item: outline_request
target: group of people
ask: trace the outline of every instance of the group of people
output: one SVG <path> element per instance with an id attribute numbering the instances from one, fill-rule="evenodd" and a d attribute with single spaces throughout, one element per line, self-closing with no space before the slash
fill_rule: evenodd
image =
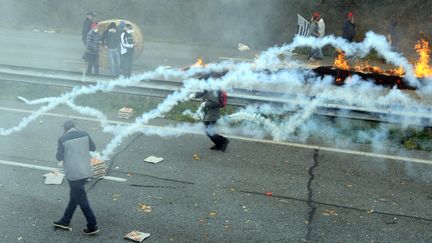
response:
<path id="1" fill-rule="evenodd" d="M 133 26 L 122 21 L 118 25 L 114 22 L 110 23 L 107 30 L 103 32 L 102 37 L 99 33 L 99 29 L 95 14 L 92 12 L 86 13 L 86 18 L 83 23 L 82 36 L 82 40 L 85 47 L 84 58 L 87 63 L 86 75 L 91 74 L 93 69 L 94 74 L 99 74 L 99 62 L 100 46 L 102 45 L 107 51 L 107 56 L 111 75 L 117 77 L 121 75 L 127 78 L 131 76 L 132 65 L 133 61 L 134 49 L 135 46 L 132 34 L 134 31 Z"/>
<path id="2" fill-rule="evenodd" d="M 353 42 L 356 34 L 356 25 L 354 19 L 354 15 L 352 12 L 348 12 L 345 16 L 345 21 L 343 25 L 342 33 L 341 37 L 345 39 L 349 42 Z M 325 23 L 319 12 L 315 12 L 312 16 L 310 30 L 310 35 L 318 38 L 322 38 L 325 34 Z M 399 44 L 399 37 L 397 29 L 398 27 L 398 19 L 394 19 L 390 21 L 388 29 L 387 39 L 389 43 L 395 51 L 400 51 Z M 312 48 L 308 57 L 309 60 L 313 60 L 317 59 L 321 60 L 323 58 L 323 54 L 321 48 Z"/>
<path id="3" fill-rule="evenodd" d="M 318 38 L 322 38 L 325 34 L 325 23 L 319 12 L 315 12 L 312 16 L 310 30 L 310 35 Z M 343 38 L 350 42 L 353 42 L 356 32 L 356 27 L 354 19 L 354 15 L 352 12 L 348 12 L 346 15 L 345 21 L 343 26 L 342 37 Z M 319 59 L 319 60 L 323 59 L 323 54 L 321 48 L 312 48 L 310 53 L 307 59 L 312 60 Z"/>

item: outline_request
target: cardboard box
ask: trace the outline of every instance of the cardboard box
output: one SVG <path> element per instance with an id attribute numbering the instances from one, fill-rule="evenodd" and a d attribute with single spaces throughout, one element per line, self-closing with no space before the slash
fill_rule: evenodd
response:
<path id="1" fill-rule="evenodd" d="M 92 178 L 98 178 L 102 177 L 106 175 L 106 168 L 107 170 L 106 164 L 104 160 L 102 160 L 95 158 L 91 158 L 90 163 L 91 161 L 92 171 Z"/>
<path id="2" fill-rule="evenodd" d="M 133 117 L 134 115 L 134 110 L 131 108 L 124 107 L 122 108 L 118 111 L 118 118 L 121 119 L 129 119 Z"/>

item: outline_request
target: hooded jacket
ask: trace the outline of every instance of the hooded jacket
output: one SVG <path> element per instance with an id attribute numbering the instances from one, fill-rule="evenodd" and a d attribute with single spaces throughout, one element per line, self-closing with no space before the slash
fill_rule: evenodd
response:
<path id="1" fill-rule="evenodd" d="M 81 131 L 76 130 L 75 128 L 71 128 L 64 134 L 58 139 L 58 146 L 56 156 L 57 161 L 63 161 L 63 165 L 66 178 L 71 181 L 79 180 L 81 179 L 88 178 L 92 175 L 92 170 L 90 162 L 90 156 L 89 151 L 95 151 L 96 149 L 95 144 L 87 132 Z"/>
<path id="2" fill-rule="evenodd" d="M 201 98 L 205 101 L 204 110 L 205 115 L 204 118 L 204 122 L 216 122 L 220 117 L 220 112 L 219 101 L 218 92 L 216 91 L 209 91 L 205 90 L 204 92 L 196 93 L 195 96 L 197 98 Z"/>
<path id="3" fill-rule="evenodd" d="M 134 42 L 131 34 L 126 32 L 127 31 L 123 31 L 121 34 L 121 39 L 120 37 L 121 43 L 121 47 L 120 51 L 121 55 L 133 55 L 134 51 Z"/>
<path id="4" fill-rule="evenodd" d="M 111 23 L 106 31 L 103 33 L 102 38 L 102 45 L 106 46 L 110 49 L 116 49 L 120 47 L 120 35 L 118 30 L 115 25 L 115 23 Z M 110 29 L 114 29 L 116 30 L 115 32 L 111 32 Z"/>

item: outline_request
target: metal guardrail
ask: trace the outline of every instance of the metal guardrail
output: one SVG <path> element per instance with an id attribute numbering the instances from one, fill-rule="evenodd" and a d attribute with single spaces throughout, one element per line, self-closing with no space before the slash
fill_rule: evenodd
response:
<path id="1" fill-rule="evenodd" d="M 111 76 L 97 75 L 83 76 L 82 73 L 75 72 L 44 69 L 7 65 L 0 65 L 0 81 L 22 82 L 31 84 L 60 86 L 65 87 L 70 87 L 94 84 L 101 81 L 109 81 L 113 79 Z M 399 118 L 412 118 L 412 125 L 427 127 L 432 127 L 432 113 L 427 113 L 403 112 L 386 108 L 375 108 L 375 109 L 356 106 L 344 105 L 333 103 L 326 103 L 318 106 L 313 114 L 325 116 L 381 122 L 394 122 Z M 229 97 L 228 104 L 236 106 L 243 106 L 254 103 L 292 104 L 293 105 L 308 105 L 305 101 L 300 102 L 289 98 L 287 95 L 276 91 L 264 91 L 256 90 L 252 91 L 236 89 L 228 93 Z M 120 93 L 164 98 L 173 92 L 182 88 L 182 81 L 166 80 L 145 80 L 147 81 L 128 87 L 116 87 L 113 92 Z M 391 119 L 385 118 L 391 116 Z"/>

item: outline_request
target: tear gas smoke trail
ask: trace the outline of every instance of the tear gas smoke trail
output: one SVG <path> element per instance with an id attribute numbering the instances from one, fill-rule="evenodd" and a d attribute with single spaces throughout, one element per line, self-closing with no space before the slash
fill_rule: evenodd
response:
<path id="1" fill-rule="evenodd" d="M 281 52 L 293 49 L 297 46 L 311 46 L 318 45 L 316 39 L 306 38 L 296 38 L 293 44 L 279 48 L 272 48 L 262 54 L 255 64 L 242 63 L 234 65 L 228 62 L 216 65 L 212 63 L 205 68 L 193 69 L 183 71 L 160 68 L 153 72 L 149 72 L 139 76 L 135 76 L 128 80 L 113 81 L 103 84 L 99 83 L 93 86 L 75 88 L 70 92 L 54 99 L 48 98 L 30 101 L 34 103 L 41 102 L 50 102 L 32 115 L 42 114 L 41 110 L 51 109 L 61 103 L 67 103 L 79 95 L 94 93 L 98 91 L 109 92 L 116 86 L 126 86 L 138 83 L 143 79 L 148 79 L 162 76 L 166 78 L 173 77 L 187 78 L 197 73 L 216 71 L 220 71 L 228 67 L 231 71 L 219 79 L 210 79 L 206 81 L 191 79 L 185 81 L 182 89 L 172 94 L 155 109 L 142 115 L 131 125 L 122 127 L 103 151 L 103 157 L 107 158 L 122 141 L 126 137 L 136 132 L 142 131 L 142 125 L 147 123 L 151 119 L 161 116 L 173 108 L 179 102 L 187 100 L 187 95 L 191 92 L 200 91 L 205 89 L 216 90 L 221 88 L 228 89 L 235 87 L 248 89 L 256 85 L 281 84 L 292 84 L 292 88 L 301 87 L 304 83 L 308 72 L 299 70 L 289 70 L 268 74 L 264 72 L 256 72 L 255 68 L 272 67 L 281 63 L 278 56 Z M 364 105 L 368 107 L 374 107 L 378 105 L 365 102 L 370 98 L 366 94 L 362 96 L 355 92 L 346 92 L 350 87 L 349 83 L 343 88 L 326 87 L 331 82 L 313 78 L 312 91 L 318 94 L 311 103 L 310 98 L 298 96 L 298 102 L 305 110 L 295 114 L 291 119 L 279 126 L 264 120 L 270 131 L 275 130 L 274 137 L 279 139 L 287 136 L 300 126 L 307 124 L 303 121 L 309 118 L 319 105 L 327 101 L 336 99 L 344 103 L 359 105 Z M 326 37 L 318 44 L 331 44 L 347 52 L 347 54 L 362 53 L 358 48 L 364 48 L 366 44 L 370 47 L 380 46 L 370 41 L 356 44 L 349 44 L 340 38 Z M 88 112 L 95 116 L 103 118 L 97 111 L 93 110 Z M 357 77 L 352 77 L 352 87 L 355 87 Z M 391 57 L 391 53 L 383 53 L 386 58 Z M 369 34 L 367 38 L 373 39 L 375 34 Z M 382 103 L 386 104 L 387 100 L 383 96 Z M 407 59 L 402 58 L 395 63 L 402 62 Z M 317 87 L 324 87 L 324 90 L 317 90 Z M 262 120 L 262 118 L 255 115 L 255 119 Z M 283 130 L 289 126 L 288 133 Z M 26 122 L 28 117 L 21 122 Z M 286 106 L 292 109 L 294 106 Z M 384 48 L 384 52 L 389 51 Z M 6 132 L 2 129 L 1 133 Z M 365 100 L 358 99 L 361 97 Z"/>
<path id="2" fill-rule="evenodd" d="M 159 117 L 168 112 L 176 105 L 180 102 L 188 100 L 188 95 L 192 92 L 207 90 L 211 90 L 215 91 L 222 88 L 241 87 L 248 87 L 251 85 L 257 85 L 262 83 L 263 76 L 267 78 L 264 80 L 270 80 L 275 83 L 277 82 L 282 83 L 287 81 L 286 78 L 291 78 L 291 72 L 284 72 L 267 74 L 254 72 L 254 71 L 250 69 L 250 65 L 243 64 L 238 66 L 236 70 L 229 72 L 224 76 L 218 79 L 209 78 L 208 80 L 189 79 L 184 81 L 184 87 L 179 91 L 177 91 L 170 95 L 154 109 L 136 119 L 134 123 L 123 128 L 109 143 L 102 152 L 103 158 L 108 159 L 117 147 L 122 143 L 123 139 L 134 133 L 138 132 L 142 129 L 142 125 L 146 124 L 150 120 Z M 244 81 L 248 80 L 246 85 Z M 298 74 L 297 70 L 294 74 Z"/>
<path id="3" fill-rule="evenodd" d="M 281 61 L 273 58 L 283 53 L 292 53 L 297 48 L 302 47 L 321 48 L 327 45 L 330 45 L 336 48 L 343 50 L 347 56 L 352 56 L 356 55 L 363 57 L 369 53 L 373 49 L 388 62 L 394 64 L 394 65 L 403 67 L 405 71 L 405 78 L 409 83 L 411 85 L 415 87 L 420 87 L 420 84 L 415 74 L 413 66 L 409 63 L 407 59 L 399 53 L 394 52 L 384 36 L 376 34 L 370 31 L 366 33 L 365 41 L 358 43 L 350 43 L 340 37 L 330 36 L 326 36 L 322 38 L 296 36 L 293 41 L 293 42 L 280 48 L 271 48 L 266 52 L 262 53 L 259 58 L 255 62 L 258 68 L 268 68 L 269 63 L 273 67 L 280 65 Z"/>
<path id="4" fill-rule="evenodd" d="M 75 87 L 69 92 L 65 93 L 58 97 L 51 97 L 38 99 L 30 101 L 24 98 L 20 97 L 19 98 L 29 104 L 35 104 L 48 103 L 47 105 L 43 106 L 28 116 L 22 119 L 20 123 L 16 126 L 8 129 L 0 128 L 0 135 L 5 136 L 12 134 L 12 133 L 20 131 L 25 128 L 28 124 L 36 119 L 40 116 L 61 104 L 74 99 L 78 96 L 82 95 L 95 93 L 99 91 L 106 92 L 112 91 L 116 87 L 125 87 L 140 83 L 142 80 L 153 79 L 160 77 L 171 78 L 186 78 L 202 72 L 209 72 L 210 68 L 217 70 L 223 69 L 225 65 L 230 66 L 233 64 L 225 61 L 223 65 L 208 65 L 211 67 L 205 68 L 190 68 L 188 71 L 168 69 L 164 67 L 160 67 L 153 71 L 147 72 L 138 76 L 134 76 L 129 79 L 119 79 L 107 82 L 98 82 L 97 84 L 88 86 Z"/>
<path id="5" fill-rule="evenodd" d="M 83 115 L 86 115 L 94 117 L 98 119 L 102 128 L 104 133 L 105 132 L 115 134 L 121 127 L 121 125 L 110 125 L 107 116 L 100 111 L 91 107 L 85 106 L 79 106 L 69 100 L 64 103 L 71 108 L 73 110 Z"/>

